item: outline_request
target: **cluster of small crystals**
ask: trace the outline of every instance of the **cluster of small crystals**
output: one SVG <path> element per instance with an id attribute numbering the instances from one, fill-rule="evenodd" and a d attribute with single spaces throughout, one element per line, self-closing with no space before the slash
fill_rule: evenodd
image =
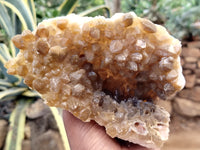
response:
<path id="1" fill-rule="evenodd" d="M 26 84 L 40 93 L 48 105 L 60 107 L 68 110 L 83 121 L 90 121 L 91 119 L 106 127 L 107 133 L 113 137 L 117 136 L 124 139 L 149 147 L 160 146 L 163 140 L 161 133 L 158 129 L 167 126 L 169 122 L 169 114 L 154 104 L 150 105 L 150 101 L 154 100 L 157 96 L 164 99 L 182 89 L 184 85 L 179 55 L 181 50 L 181 45 L 179 41 L 168 34 L 165 28 L 154 24 L 148 20 L 137 17 L 134 13 L 129 13 L 125 14 L 119 13 L 108 19 L 101 17 L 89 18 L 91 17 L 80 17 L 74 14 L 53 19 L 46 20 L 39 24 L 37 29 L 33 32 L 27 30 L 13 38 L 13 42 L 20 51 L 16 58 L 9 61 L 6 65 L 9 74 L 17 74 L 23 77 Z M 133 120 L 135 120 L 138 130 L 132 130 Z M 148 109 L 147 113 L 143 113 L 145 109 Z M 147 100 L 147 102 L 143 102 L 139 100 Z M 124 124 L 124 130 L 122 130 L 122 124 Z M 118 129 L 115 133 L 114 127 Z M 148 144 L 143 142 L 148 140 Z M 141 103 L 143 107 L 139 107 Z M 109 94 L 104 91 L 109 91 Z"/>

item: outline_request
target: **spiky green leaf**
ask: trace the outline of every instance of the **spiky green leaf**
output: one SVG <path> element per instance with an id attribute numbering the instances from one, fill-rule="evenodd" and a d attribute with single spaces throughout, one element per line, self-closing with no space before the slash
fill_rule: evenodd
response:
<path id="1" fill-rule="evenodd" d="M 10 96 L 6 97 L 0 100 L 0 102 L 8 101 L 15 100 L 16 100 L 17 96 Z"/>
<path id="2" fill-rule="evenodd" d="M 18 81 L 19 81 L 19 77 L 13 76 L 14 75 L 9 75 L 7 72 L 7 70 L 4 66 L 5 62 L 5 58 L 4 60 L 3 58 L 0 54 L 0 65 L 1 73 L 3 74 L 5 79 L 12 83 L 14 83 Z"/>
<path id="3" fill-rule="evenodd" d="M 14 57 L 18 54 L 19 50 L 19 49 L 15 47 L 12 41 L 10 39 L 9 45 L 12 58 L 13 57 Z"/>
<path id="4" fill-rule="evenodd" d="M 50 107 L 50 109 L 54 117 L 58 127 L 61 137 L 62 138 L 65 149 L 66 150 L 70 150 L 70 146 L 69 145 L 68 140 L 65 129 L 63 121 L 60 114 L 59 113 L 58 109 L 54 107 Z"/>
<path id="5" fill-rule="evenodd" d="M 7 89 L 7 87 L 3 86 L 0 85 L 0 91 L 8 90 Z"/>
<path id="6" fill-rule="evenodd" d="M 0 44 L 0 55 L 7 61 L 12 58 L 9 52 L 9 50 L 7 46 L 5 44 L 1 43 Z"/>
<path id="7" fill-rule="evenodd" d="M 30 103 L 31 102 L 26 100 L 26 101 L 22 99 L 23 100 L 19 100 L 15 109 L 12 113 L 9 120 L 10 122 L 9 130 L 6 139 L 5 150 L 21 150 L 22 146 L 22 141 L 24 138 L 25 119 L 26 118 L 25 113 L 25 111 L 27 107 Z"/>
<path id="8" fill-rule="evenodd" d="M 31 90 L 29 90 L 25 92 L 21 95 L 28 97 L 39 97 L 39 93 L 35 92 L 37 91 Z"/>
<path id="9" fill-rule="evenodd" d="M 9 82 L 5 80 L 1 79 L 0 80 L 0 86 L 8 87 L 12 87 L 14 85 Z"/>
<path id="10" fill-rule="evenodd" d="M 0 3 L 11 9 L 19 18 L 22 24 L 24 29 L 27 29 L 34 30 L 34 29 L 36 25 L 34 21 L 33 17 L 30 10 L 24 1 L 20 0 L 0 0 Z"/>
<path id="11" fill-rule="evenodd" d="M 21 94 L 27 90 L 27 88 L 24 88 L 14 87 L 7 90 L 3 91 L 0 92 L 0 101 L 4 98 L 12 96 L 16 96 Z"/>
<path id="12" fill-rule="evenodd" d="M 10 37 L 14 36 L 14 31 L 12 26 L 11 19 L 6 8 L 5 7 L 5 6 L 0 3 L 0 24 L 5 31 L 9 38 L 12 38 Z"/>
<path id="13" fill-rule="evenodd" d="M 15 86 L 24 88 L 28 88 L 28 86 L 24 83 L 24 79 L 20 76 L 16 75 L 16 76 L 18 79 L 18 81 L 14 83 L 15 85 Z"/>
<path id="14" fill-rule="evenodd" d="M 37 24 L 36 12 L 35 7 L 34 0 L 26 0 L 28 1 L 28 5 L 31 11 L 35 24 Z"/>

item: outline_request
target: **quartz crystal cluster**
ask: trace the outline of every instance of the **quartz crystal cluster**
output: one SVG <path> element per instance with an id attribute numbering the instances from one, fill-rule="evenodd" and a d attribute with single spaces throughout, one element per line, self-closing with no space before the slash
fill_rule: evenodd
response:
<path id="1" fill-rule="evenodd" d="M 83 121 L 88 122 L 93 119 L 100 125 L 105 127 L 107 134 L 112 137 L 116 137 L 151 148 L 161 147 L 163 143 L 168 137 L 169 113 L 155 103 L 157 97 L 164 99 L 174 94 L 182 89 L 185 83 L 180 62 L 181 45 L 179 41 L 168 34 L 164 27 L 154 24 L 149 20 L 138 17 L 132 12 L 124 14 L 119 13 L 108 19 L 101 16 L 95 17 L 83 17 L 73 14 L 66 16 L 45 20 L 39 24 L 36 30 L 32 32 L 27 30 L 20 35 L 16 35 L 12 40 L 15 46 L 20 49 L 17 57 L 7 62 L 6 66 L 9 74 L 16 74 L 22 76 L 27 85 L 40 93 L 42 97 L 48 105 L 66 109 Z"/>

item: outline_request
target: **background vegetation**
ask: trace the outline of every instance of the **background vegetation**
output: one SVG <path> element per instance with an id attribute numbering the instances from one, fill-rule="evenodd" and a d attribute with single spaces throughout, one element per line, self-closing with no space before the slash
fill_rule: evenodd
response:
<path id="1" fill-rule="evenodd" d="M 200 34 L 200 29 L 199 25 L 195 25 L 200 22 L 200 1 L 198 0 L 122 0 L 121 2 L 121 6 L 122 12 L 127 12 L 132 10 L 138 15 L 142 17 L 145 17 L 151 20 L 156 23 L 164 25 L 169 31 L 173 35 L 181 40 L 182 39 L 191 39 L 192 37 L 199 36 Z"/>

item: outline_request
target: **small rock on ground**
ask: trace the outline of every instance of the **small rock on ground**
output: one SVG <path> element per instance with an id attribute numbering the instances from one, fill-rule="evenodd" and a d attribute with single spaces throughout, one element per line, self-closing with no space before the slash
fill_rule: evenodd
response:
<path id="1" fill-rule="evenodd" d="M 31 119 L 35 119 L 40 117 L 44 115 L 44 114 L 48 112 L 49 109 L 47 105 L 45 105 L 41 99 L 39 100 L 38 100 L 32 104 L 27 108 L 26 113 L 27 117 Z"/>
<path id="2" fill-rule="evenodd" d="M 196 79 L 196 75 L 194 74 L 192 75 L 187 75 L 185 76 L 186 82 L 185 88 L 186 86 L 186 88 L 190 88 L 194 87 Z"/>
<path id="3" fill-rule="evenodd" d="M 183 98 L 196 101 L 200 102 L 200 86 L 195 86 L 194 88 L 190 89 L 184 89 L 181 91 L 180 91 L 178 95 L 182 98 Z"/>
<path id="4" fill-rule="evenodd" d="M 158 105 L 162 107 L 171 114 L 172 112 L 172 110 L 171 101 L 167 100 L 159 100 L 157 104 Z"/>
<path id="5" fill-rule="evenodd" d="M 200 57 L 200 50 L 197 48 L 193 48 L 195 47 L 191 48 L 183 48 L 182 51 L 182 56 L 187 57 L 196 57 L 196 58 Z"/>
<path id="6" fill-rule="evenodd" d="M 200 68 L 200 59 L 197 63 L 198 68 Z"/>
<path id="7" fill-rule="evenodd" d="M 33 145 L 32 150 L 64 150 L 63 143 L 62 145 L 62 140 L 59 134 L 57 134 L 59 133 L 51 130 L 49 130 L 43 134 L 39 136 L 37 137 L 39 138 L 34 139 L 32 142 L 34 146 Z"/>
<path id="8" fill-rule="evenodd" d="M 0 120 L 0 149 L 1 149 L 3 145 L 7 134 L 8 126 L 6 125 L 8 125 L 7 121 L 3 120 Z"/>
<path id="9" fill-rule="evenodd" d="M 195 72 L 196 75 L 199 79 L 200 77 L 200 69 L 196 69 Z"/>
<path id="10" fill-rule="evenodd" d="M 185 57 L 186 64 L 187 63 L 196 63 L 198 59 L 195 57 Z"/>
<path id="11" fill-rule="evenodd" d="M 191 117 L 200 116 L 200 103 L 185 99 L 181 98 L 175 98 L 175 100 L 173 106 L 175 111 L 180 114 L 186 116 Z"/>
<path id="12" fill-rule="evenodd" d="M 188 69 L 195 70 L 197 66 L 197 64 L 195 63 L 185 63 L 183 66 L 184 69 Z"/>
<path id="13" fill-rule="evenodd" d="M 22 145 L 22 150 L 31 150 L 31 141 L 29 140 L 23 140 Z"/>
<path id="14" fill-rule="evenodd" d="M 194 41 L 190 42 L 187 44 L 189 48 L 200 48 L 200 41 Z"/>
<path id="15" fill-rule="evenodd" d="M 25 131 L 24 129 L 25 134 L 24 132 L 24 138 L 26 139 L 30 139 L 31 135 L 31 128 L 29 123 L 28 122 L 25 126 Z"/>
<path id="16" fill-rule="evenodd" d="M 192 74 L 192 70 L 185 69 L 184 71 L 183 69 L 183 73 L 184 75 L 188 75 Z"/>

